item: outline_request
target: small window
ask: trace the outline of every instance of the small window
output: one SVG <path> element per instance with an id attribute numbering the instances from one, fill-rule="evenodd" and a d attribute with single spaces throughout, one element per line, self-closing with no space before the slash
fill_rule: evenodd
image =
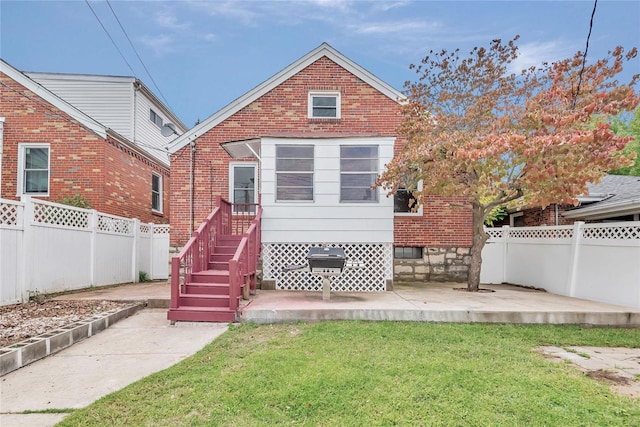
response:
<path id="1" fill-rule="evenodd" d="M 423 255 L 423 247 L 394 247 L 394 257 L 397 259 L 421 259 Z"/>
<path id="2" fill-rule="evenodd" d="M 156 173 L 152 173 L 152 210 L 158 212 L 162 212 L 162 176 Z"/>
<path id="3" fill-rule="evenodd" d="M 336 119 L 340 118 L 341 111 L 340 104 L 340 92 L 309 92 L 309 109 L 308 114 L 309 118 L 321 118 Z"/>
<path id="4" fill-rule="evenodd" d="M 394 213 L 413 213 L 417 211 L 417 201 L 411 192 L 405 188 L 401 186 L 396 192 L 394 196 Z"/>
<path id="5" fill-rule="evenodd" d="M 295 145 L 276 145 L 276 201 L 313 201 L 314 162 L 314 147 L 310 145 L 301 146 Z"/>
<path id="6" fill-rule="evenodd" d="M 340 146 L 340 202 L 378 202 L 378 191 L 374 186 L 376 182 L 378 171 L 378 146 Z"/>
<path id="7" fill-rule="evenodd" d="M 230 165 L 230 199 L 233 204 L 234 213 L 244 213 L 254 214 L 257 197 L 256 175 L 257 165 L 253 163 L 234 163 Z"/>
<path id="8" fill-rule="evenodd" d="M 49 148 L 49 144 L 19 144 L 19 168 L 18 181 L 19 194 L 32 195 L 49 195 L 50 156 Z"/>
<path id="9" fill-rule="evenodd" d="M 513 227 L 525 227 L 524 214 L 523 212 L 515 212 L 517 213 L 510 214 L 510 226 Z"/>
<path id="10" fill-rule="evenodd" d="M 163 120 L 154 110 L 150 109 L 150 120 L 154 123 L 159 127 L 162 128 L 163 124 Z"/>

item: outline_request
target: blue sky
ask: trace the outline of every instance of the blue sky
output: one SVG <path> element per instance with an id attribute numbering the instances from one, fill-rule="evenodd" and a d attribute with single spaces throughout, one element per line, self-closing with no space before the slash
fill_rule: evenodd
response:
<path id="1" fill-rule="evenodd" d="M 132 49 L 105 0 L 91 0 L 90 4 L 122 52 L 133 71 L 122 58 L 84 0 L 60 1 L 23 1 L 0 0 L 0 56 L 16 68 L 27 71 L 136 76 L 158 95 L 162 95 L 179 118 L 190 128 L 197 119 L 204 119 L 324 42 L 328 43 L 345 55 L 400 91 L 405 81 L 416 79 L 409 65 L 420 61 L 430 50 L 462 48 L 463 52 L 496 38 L 508 39 L 520 34 L 521 66 L 565 58 L 584 48 L 594 1 L 342 1 L 338 0 L 276 1 L 129 1 L 108 0 L 158 87 L 154 85 Z M 618 44 L 627 48 L 640 45 L 640 1 L 615 1 L 599 0 L 589 50 L 589 58 L 601 57 Z"/>

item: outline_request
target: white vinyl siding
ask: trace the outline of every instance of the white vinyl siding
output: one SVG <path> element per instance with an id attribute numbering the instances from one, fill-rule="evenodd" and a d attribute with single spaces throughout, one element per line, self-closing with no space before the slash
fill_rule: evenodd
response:
<path id="1" fill-rule="evenodd" d="M 378 173 L 383 173 L 384 165 L 392 159 L 394 138 L 390 137 L 370 138 L 337 138 L 309 139 L 263 138 L 261 148 L 261 198 L 263 209 L 263 242 L 271 243 L 320 242 L 353 243 L 393 243 L 393 198 L 383 197 L 376 203 L 340 203 L 340 145 L 351 145 L 378 146 Z M 313 201 L 290 201 L 286 203 L 276 202 L 276 145 L 314 145 L 314 194 Z"/>
<path id="2" fill-rule="evenodd" d="M 18 195 L 33 195 L 48 196 L 50 188 L 50 148 L 49 144 L 39 143 L 25 143 L 18 146 Z"/>
<path id="3" fill-rule="evenodd" d="M 83 76 L 71 75 L 73 76 L 40 73 L 27 73 L 28 76 L 64 100 L 106 127 L 110 128 L 126 138 L 133 141 L 134 134 L 133 111 L 134 97 L 133 84 L 134 78 L 118 78 Z"/>
<path id="4" fill-rule="evenodd" d="M 135 142 L 141 146 L 147 152 L 167 164 L 169 163 L 169 155 L 165 148 L 175 137 L 175 134 L 168 137 L 162 136 L 161 131 L 162 125 L 170 122 L 169 118 L 162 113 L 160 109 L 156 108 L 152 101 L 144 95 L 141 91 L 137 91 L 135 95 L 135 121 L 136 125 L 135 134 Z M 151 120 L 151 114 L 152 110 L 154 114 L 154 121 Z"/>
<path id="5" fill-rule="evenodd" d="M 276 145 L 276 201 L 313 201 L 314 147 L 309 145 Z"/>

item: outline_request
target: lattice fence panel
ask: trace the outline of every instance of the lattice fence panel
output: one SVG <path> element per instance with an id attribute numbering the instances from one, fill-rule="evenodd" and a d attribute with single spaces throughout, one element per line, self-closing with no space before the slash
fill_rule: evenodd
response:
<path id="1" fill-rule="evenodd" d="M 89 211 L 54 205 L 44 203 L 34 202 L 34 213 L 33 222 L 39 224 L 43 224 L 63 226 L 73 228 L 87 229 L 89 225 Z"/>
<path id="2" fill-rule="evenodd" d="M 331 278 L 331 290 L 341 292 L 367 292 L 386 291 L 386 280 L 393 277 L 393 257 L 392 244 L 330 244 L 331 247 L 341 247 L 345 252 L 347 261 L 358 262 L 364 264 L 364 268 L 345 268 L 341 275 Z M 276 280 L 276 289 L 287 290 L 322 291 L 322 278 L 305 271 L 296 271 L 282 272 L 283 268 L 290 265 L 307 265 L 306 257 L 310 246 L 320 246 L 316 244 L 276 244 L 264 243 L 263 248 L 263 277 L 268 280 Z"/>
<path id="3" fill-rule="evenodd" d="M 19 206 L 15 204 L 8 203 L 0 203 L 0 225 L 14 226 L 18 226 L 18 212 Z"/>
<path id="4" fill-rule="evenodd" d="M 526 227 L 528 228 L 509 228 L 509 238 L 532 239 L 571 239 L 573 236 L 573 227 L 553 228 Z"/>
<path id="5" fill-rule="evenodd" d="M 170 225 L 154 225 L 153 229 L 153 233 L 156 234 L 169 234 L 170 230 Z"/>
<path id="6" fill-rule="evenodd" d="M 601 224 L 585 225 L 582 231 L 582 237 L 585 239 L 611 239 L 634 240 L 640 240 L 640 225 L 634 224 L 628 224 L 605 225 Z"/>
<path id="7" fill-rule="evenodd" d="M 140 223 L 139 228 L 139 232 L 143 234 L 150 234 L 151 232 L 151 226 L 148 224 L 144 223 Z"/>
<path id="8" fill-rule="evenodd" d="M 99 231 L 116 233 L 117 234 L 131 234 L 133 229 L 133 221 L 131 220 L 105 215 L 98 215 L 97 228 Z"/>
<path id="9" fill-rule="evenodd" d="M 502 238 L 504 234 L 504 230 L 501 228 L 485 228 L 486 233 L 488 234 L 490 239 L 497 239 Z"/>

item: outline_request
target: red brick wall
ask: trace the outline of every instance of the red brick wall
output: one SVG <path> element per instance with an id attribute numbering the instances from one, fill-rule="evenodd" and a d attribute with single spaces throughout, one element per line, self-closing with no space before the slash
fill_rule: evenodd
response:
<path id="1" fill-rule="evenodd" d="M 301 135 L 315 136 L 323 134 L 335 137 L 361 135 L 396 136 L 396 129 L 401 119 L 398 104 L 327 58 L 323 57 L 212 129 L 197 139 L 194 163 L 194 227 L 198 225 L 210 212 L 217 195 L 228 198 L 228 166 L 230 159 L 226 152 L 220 147 L 221 143 L 264 136 Z M 395 225 L 397 245 L 443 245 L 450 246 L 470 244 L 470 236 L 455 227 L 464 227 L 466 217 L 453 208 L 440 206 L 434 197 L 433 206 L 426 206 L 424 219 L 402 219 Z M 190 233 L 190 146 L 185 146 L 171 157 L 172 177 L 171 200 L 172 209 L 171 228 L 173 246 L 184 245 Z M 341 91 L 341 119 L 308 119 L 308 92 L 313 90 Z M 395 144 L 402 144 L 402 139 L 398 138 Z"/>
<path id="2" fill-rule="evenodd" d="M 0 197 L 17 200 L 18 143 L 50 143 L 50 196 L 41 198 L 54 202 L 79 194 L 96 210 L 110 214 L 139 219 L 144 222 L 168 223 L 169 214 L 169 170 L 144 159 L 133 151 L 119 148 L 120 144 L 110 138 L 105 139 L 82 126 L 66 114 L 0 72 L 0 115 L 5 116 L 2 165 L 2 185 Z M 153 215 L 151 211 L 151 169 L 156 170 L 165 177 L 165 210 L 163 216 Z"/>

